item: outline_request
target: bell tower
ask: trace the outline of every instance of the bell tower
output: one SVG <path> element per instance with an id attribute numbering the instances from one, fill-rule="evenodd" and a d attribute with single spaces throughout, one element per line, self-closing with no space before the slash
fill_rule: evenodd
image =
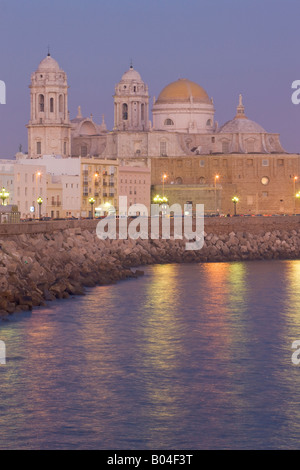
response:
<path id="1" fill-rule="evenodd" d="M 124 73 L 119 83 L 115 86 L 114 105 L 114 130 L 125 131 L 145 131 L 149 130 L 149 101 L 148 86 L 143 81 L 139 73 L 131 65 L 128 71 Z"/>
<path id="2" fill-rule="evenodd" d="M 30 120 L 27 126 L 28 132 L 28 152 L 29 158 L 38 158 L 44 155 L 60 155 L 65 158 L 70 156 L 71 152 L 71 128 L 68 110 L 68 92 L 67 75 L 59 66 L 57 62 L 48 53 L 47 57 L 41 61 L 37 70 L 32 74 L 31 79 L 30 91 L 31 99 L 31 113 Z"/>

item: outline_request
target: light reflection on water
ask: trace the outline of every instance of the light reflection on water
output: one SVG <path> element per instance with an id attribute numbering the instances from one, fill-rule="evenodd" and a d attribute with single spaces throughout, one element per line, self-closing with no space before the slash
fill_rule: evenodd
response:
<path id="1" fill-rule="evenodd" d="M 86 296 L 54 303 L 48 307 L 12 317 L 9 322 L 0 324 L 0 339 L 7 343 L 7 366 L 0 366 L 0 449 L 138 449 L 297 448 L 300 437 L 300 369 L 291 363 L 291 343 L 300 337 L 300 261 L 270 261 L 264 262 L 209 263 L 196 265 L 162 265 L 147 267 L 145 277 L 108 286 L 91 289 Z"/>

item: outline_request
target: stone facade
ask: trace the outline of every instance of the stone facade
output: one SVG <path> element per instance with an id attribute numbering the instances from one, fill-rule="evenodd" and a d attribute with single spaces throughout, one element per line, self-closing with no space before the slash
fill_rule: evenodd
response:
<path id="1" fill-rule="evenodd" d="M 115 165 L 151 168 L 151 187 L 155 193 L 161 191 L 162 173 L 167 175 L 164 189 L 170 201 L 182 204 L 186 202 L 204 203 L 206 212 L 233 213 L 232 196 L 239 196 L 238 210 L 245 214 L 276 214 L 300 212 L 296 198 L 300 162 L 299 155 L 286 153 L 280 142 L 279 134 L 267 132 L 263 127 L 246 116 L 242 95 L 239 96 L 235 117 L 221 126 L 215 121 L 215 104 L 204 89 L 196 83 L 186 79 L 180 79 L 167 85 L 152 103 L 153 125 L 149 119 L 149 96 L 148 87 L 139 74 L 132 66 L 123 74 L 119 83 L 115 86 L 114 103 L 114 129 L 109 133 L 103 117 L 101 123 L 97 124 L 92 116 L 83 117 L 79 106 L 77 116 L 70 121 L 67 110 L 68 88 L 66 75 L 53 58 L 48 55 L 40 64 L 36 72 L 32 75 L 31 90 L 31 118 L 28 126 L 29 158 L 37 158 L 42 154 L 67 156 L 116 161 Z M 82 198 L 82 211 L 88 213 L 86 201 Z"/>
<path id="2" fill-rule="evenodd" d="M 237 208 L 240 214 L 264 214 L 300 213 L 299 201 L 294 196 L 300 189 L 299 183 L 294 181 L 294 175 L 299 175 L 299 155 L 285 154 L 227 154 L 194 156 L 189 158 L 151 158 L 153 193 L 162 193 L 162 175 L 167 174 L 164 186 L 165 194 L 169 199 L 170 203 L 178 202 L 182 205 L 189 200 L 196 204 L 205 204 L 205 212 L 210 213 L 217 212 L 226 214 L 233 213 L 232 196 L 239 196 L 239 201 Z"/>
<path id="3" fill-rule="evenodd" d="M 31 158 L 38 158 L 46 154 L 62 155 L 67 158 L 71 153 L 71 127 L 69 119 L 68 106 L 68 88 L 67 77 L 64 71 L 60 69 L 58 64 L 49 54 L 39 65 L 38 69 L 32 74 L 31 79 L 30 91 L 31 99 L 31 113 L 30 120 L 27 126 L 28 130 L 28 152 Z"/>

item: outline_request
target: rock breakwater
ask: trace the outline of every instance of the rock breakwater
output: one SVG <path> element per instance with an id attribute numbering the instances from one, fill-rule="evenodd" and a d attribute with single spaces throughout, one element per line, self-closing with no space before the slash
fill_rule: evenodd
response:
<path id="1" fill-rule="evenodd" d="M 265 259 L 297 259 L 300 255 L 300 230 L 285 231 L 281 230 L 251 234 L 247 232 L 232 232 L 225 234 L 204 233 L 204 247 L 198 251 L 185 251 L 185 240 L 130 240 L 98 240 L 95 231 L 78 228 L 69 229 L 48 233 L 14 235 L 0 240 L 0 316 L 4 318 L 15 312 L 29 310 L 36 306 L 43 306 L 48 301 L 84 294 L 84 288 L 112 283 L 117 281 L 137 277 L 143 272 L 133 269 L 146 264 L 169 263 L 239 261 Z"/>

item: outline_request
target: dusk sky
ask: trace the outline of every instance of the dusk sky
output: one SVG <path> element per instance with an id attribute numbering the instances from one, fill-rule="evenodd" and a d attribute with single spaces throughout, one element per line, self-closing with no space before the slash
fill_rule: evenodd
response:
<path id="1" fill-rule="evenodd" d="M 100 123 L 104 113 L 107 126 L 111 131 L 113 124 L 113 102 L 114 86 L 129 67 L 131 61 L 149 87 L 151 102 L 167 84 L 180 78 L 187 78 L 200 84 L 214 100 L 216 111 L 215 119 L 221 125 L 235 116 L 239 93 L 243 93 L 246 116 L 262 125 L 269 132 L 280 133 L 282 146 L 289 152 L 300 152 L 300 106 L 293 105 L 291 99 L 292 92 L 291 85 L 294 80 L 300 80 L 300 4 L 299 0 L 84 0 L 0 0 L 0 79 L 6 83 L 7 90 L 6 105 L 0 105 L 0 158 L 12 158 L 22 143 L 23 151 L 27 151 L 27 128 L 30 111 L 30 98 L 29 87 L 31 74 L 47 54 L 49 44 L 51 54 L 67 74 L 69 86 L 69 108 L 72 119 L 77 113 L 77 106 L 81 105 L 83 115 L 88 116 L 92 113 L 96 122 Z"/>

